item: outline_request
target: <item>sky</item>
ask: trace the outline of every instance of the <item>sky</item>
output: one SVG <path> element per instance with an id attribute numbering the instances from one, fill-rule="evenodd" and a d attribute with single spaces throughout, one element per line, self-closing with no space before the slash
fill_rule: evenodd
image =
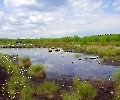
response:
<path id="1" fill-rule="evenodd" d="M 86 36 L 94 35 L 111 33 L 115 33 L 119 34 L 120 32 L 120 0 L 0 0 L 0 38 L 44 38 L 48 37 L 52 38 L 57 37 L 72 36 L 77 35 L 81 37 Z"/>

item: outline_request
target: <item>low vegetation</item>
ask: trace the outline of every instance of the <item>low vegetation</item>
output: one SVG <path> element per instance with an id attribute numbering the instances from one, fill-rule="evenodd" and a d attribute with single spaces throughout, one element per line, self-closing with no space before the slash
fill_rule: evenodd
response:
<path id="1" fill-rule="evenodd" d="M 81 98 L 81 100 L 93 100 L 97 94 L 97 92 L 95 88 L 91 85 L 90 84 L 85 82 L 82 82 L 74 88 L 76 89 L 74 90 L 78 91 L 78 94 Z"/>
<path id="2" fill-rule="evenodd" d="M 28 78 L 23 75 L 20 74 L 20 68 L 14 63 L 13 62 L 11 59 L 11 57 L 9 55 L 0 53 L 0 60 L 1 58 L 0 62 L 0 66 L 1 65 L 6 69 L 8 74 L 9 74 L 9 77 L 7 81 L 6 79 L 6 82 L 3 88 L 5 92 L 6 90 L 8 94 L 8 99 L 17 99 L 22 100 L 26 100 L 30 99 L 28 100 L 33 100 L 31 96 L 31 93 L 32 95 L 34 91 L 33 90 L 31 91 L 32 88 L 30 87 L 32 87 Z"/>
<path id="3" fill-rule="evenodd" d="M 60 88 L 58 84 L 54 81 L 50 82 L 49 81 L 45 81 L 39 85 L 36 90 L 38 94 L 52 94 L 58 91 L 59 87 Z"/>
<path id="4" fill-rule="evenodd" d="M 46 76 L 44 66 L 40 64 L 36 64 L 31 66 L 28 68 L 28 74 L 33 77 L 44 78 Z"/>
<path id="5" fill-rule="evenodd" d="M 34 88 L 32 87 L 28 84 L 29 85 L 25 85 L 23 89 L 22 87 L 22 90 L 20 92 L 20 100 L 35 100 L 33 97 L 34 92 Z"/>
<path id="6" fill-rule="evenodd" d="M 113 79 L 117 81 L 120 81 L 120 70 L 116 70 L 118 71 L 114 71 L 112 77 L 113 75 Z"/>
<path id="7" fill-rule="evenodd" d="M 79 93 L 72 91 L 74 92 L 70 92 L 63 90 L 61 92 L 61 96 L 62 100 L 80 100 L 80 98 L 78 94 Z"/>
<path id="8" fill-rule="evenodd" d="M 27 68 L 31 66 L 31 62 L 29 57 L 27 56 L 26 56 L 20 59 L 20 61 L 19 65 L 17 66 L 22 67 L 23 67 Z"/>

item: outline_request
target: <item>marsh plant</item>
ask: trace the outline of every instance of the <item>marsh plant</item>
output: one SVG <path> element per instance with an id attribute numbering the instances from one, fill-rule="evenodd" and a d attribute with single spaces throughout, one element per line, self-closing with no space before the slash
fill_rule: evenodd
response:
<path id="1" fill-rule="evenodd" d="M 115 87 L 114 90 L 115 91 L 113 100 L 120 100 L 120 82 L 118 82 Z"/>
<path id="2" fill-rule="evenodd" d="M 56 83 L 54 82 L 56 81 L 50 81 L 52 82 L 46 81 L 45 81 L 39 85 L 36 90 L 37 90 L 38 94 L 52 94 L 58 91 L 59 87 L 60 88 L 58 84 Z"/>
<path id="3" fill-rule="evenodd" d="M 28 79 L 25 77 L 20 76 L 22 75 L 12 75 L 8 81 L 7 85 L 6 86 L 8 93 L 9 91 L 10 96 L 14 96 L 16 92 L 21 90 L 24 86 L 25 85 L 29 83 Z"/>
<path id="4" fill-rule="evenodd" d="M 44 78 L 46 76 L 44 66 L 40 64 L 35 64 L 31 66 L 28 68 L 28 74 L 31 76 L 40 78 Z"/>
<path id="5" fill-rule="evenodd" d="M 62 100 L 80 100 L 80 97 L 77 92 L 73 91 L 71 92 L 63 90 L 61 92 L 61 96 Z"/>
<path id="6" fill-rule="evenodd" d="M 76 86 L 80 84 L 80 80 L 79 77 L 74 77 L 72 80 L 74 86 Z"/>
<path id="7" fill-rule="evenodd" d="M 93 86 L 88 83 L 84 82 L 82 82 L 74 88 L 76 89 L 74 90 L 78 91 L 78 94 L 81 98 L 81 100 L 93 100 L 96 95 L 97 95 L 97 91 L 96 90 Z"/>
<path id="8" fill-rule="evenodd" d="M 89 83 L 88 84 L 85 80 L 85 82 L 79 81 L 81 80 L 77 77 L 74 77 L 72 80 L 74 87 L 74 89 L 78 95 L 78 96 L 80 99 L 81 100 L 91 100 L 96 96 L 97 92 L 95 88 Z"/>
<path id="9" fill-rule="evenodd" d="M 116 70 L 118 71 L 114 71 L 112 76 L 113 78 L 114 79 L 118 81 L 120 81 L 120 70 Z"/>
<path id="10" fill-rule="evenodd" d="M 33 92 L 34 94 L 34 89 L 28 84 L 23 86 L 25 87 L 21 89 L 23 90 L 20 91 L 20 100 L 34 100 L 34 98 L 32 96 Z"/>
<path id="11" fill-rule="evenodd" d="M 27 68 L 31 66 L 31 62 L 29 57 L 27 56 L 26 56 L 20 59 L 20 61 L 19 65 L 17 66 L 22 67 L 23 67 Z"/>

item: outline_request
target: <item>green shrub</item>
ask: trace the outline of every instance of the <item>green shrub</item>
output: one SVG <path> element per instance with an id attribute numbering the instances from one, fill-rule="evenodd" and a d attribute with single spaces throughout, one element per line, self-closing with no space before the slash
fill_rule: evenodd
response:
<path id="1" fill-rule="evenodd" d="M 54 82 L 55 81 L 49 82 L 50 81 L 46 81 L 42 83 L 37 87 L 36 91 L 37 89 L 38 94 L 51 94 L 57 92 L 59 88 L 59 85 Z"/>
<path id="2" fill-rule="evenodd" d="M 46 74 L 45 75 L 45 70 L 43 65 L 39 64 L 37 64 L 30 66 L 28 69 L 28 74 L 31 76 L 35 77 L 44 78 Z"/>

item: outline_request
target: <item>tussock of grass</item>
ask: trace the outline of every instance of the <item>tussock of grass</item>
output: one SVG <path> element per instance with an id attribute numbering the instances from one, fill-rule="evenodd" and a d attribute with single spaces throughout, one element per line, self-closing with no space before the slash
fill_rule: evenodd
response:
<path id="1" fill-rule="evenodd" d="M 21 58 L 20 62 L 18 66 L 20 67 L 24 67 L 27 68 L 31 66 L 31 62 L 29 57 L 28 56 L 24 56 L 26 57 Z"/>
<path id="2" fill-rule="evenodd" d="M 61 96 L 62 100 L 79 100 L 80 98 L 80 97 L 77 92 L 70 92 L 63 90 L 61 92 Z"/>
<path id="3" fill-rule="evenodd" d="M 44 78 L 45 76 L 45 70 L 43 65 L 39 64 L 37 64 L 30 66 L 28 69 L 28 74 L 31 76 L 35 77 Z"/>
<path id="4" fill-rule="evenodd" d="M 50 81 L 46 81 L 42 83 L 36 88 L 38 89 L 36 89 L 39 94 L 51 94 L 57 92 L 59 88 L 59 85 L 54 82 L 55 81 L 49 82 Z"/>
<path id="5" fill-rule="evenodd" d="M 82 100 L 93 100 L 97 93 L 96 89 L 91 85 L 88 83 L 82 82 L 74 88 L 76 89 L 74 90 L 78 91 L 78 95 L 80 96 Z"/>
<path id="6" fill-rule="evenodd" d="M 118 82 L 115 87 L 114 90 L 115 91 L 114 94 L 114 99 L 112 100 L 120 100 L 120 82 Z"/>
<path id="7" fill-rule="evenodd" d="M 34 92 L 33 88 L 31 88 L 31 86 L 27 84 L 27 86 L 26 84 L 24 88 L 22 88 L 22 90 L 20 92 L 20 100 L 34 100 L 32 96 L 32 95 Z"/>
<path id="8" fill-rule="evenodd" d="M 118 71 L 114 71 L 112 75 L 114 77 L 112 78 L 118 81 L 120 81 L 120 70 L 116 70 Z"/>
<path id="9" fill-rule="evenodd" d="M 34 91 L 32 87 L 31 89 L 31 85 L 30 82 L 27 77 L 24 76 L 23 78 L 21 74 L 20 73 L 20 69 L 16 66 L 18 65 L 16 65 L 10 60 L 10 56 L 9 55 L 0 53 L 0 65 L 1 65 L 6 69 L 10 76 L 8 80 L 7 80 L 5 85 L 4 86 L 4 90 L 7 91 L 11 99 L 12 99 L 16 98 L 14 99 L 25 100 L 33 100 L 32 95 Z M 23 63 L 27 63 L 25 62 L 30 61 L 28 57 L 26 57 L 20 61 Z"/>
<path id="10" fill-rule="evenodd" d="M 16 92 L 21 90 L 24 86 L 25 84 L 29 84 L 27 83 L 29 82 L 27 78 L 23 77 L 20 75 L 12 75 L 9 80 L 7 84 L 7 88 L 6 86 L 7 90 L 8 92 L 9 90 L 9 94 L 12 96 L 14 96 Z"/>
<path id="11" fill-rule="evenodd" d="M 73 81 L 73 85 L 76 86 L 80 84 L 80 79 L 78 77 L 74 77 L 72 81 Z"/>

